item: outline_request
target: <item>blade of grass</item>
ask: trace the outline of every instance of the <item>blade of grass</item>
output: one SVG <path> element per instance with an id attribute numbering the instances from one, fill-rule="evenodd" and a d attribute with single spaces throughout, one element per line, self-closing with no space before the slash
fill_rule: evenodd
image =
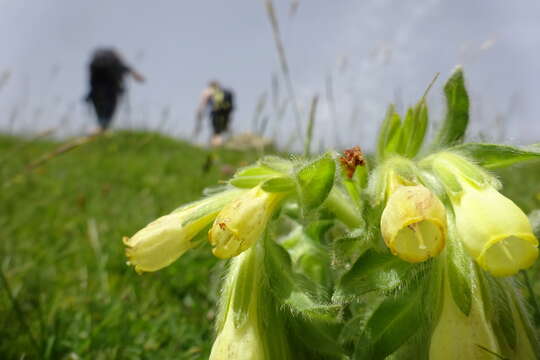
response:
<path id="1" fill-rule="evenodd" d="M 301 116 L 300 111 L 296 97 L 294 87 L 290 76 L 290 72 L 284 46 L 280 34 L 279 25 L 272 0 L 265 0 L 265 3 L 268 17 L 272 27 L 272 31 L 283 75 L 285 79 L 291 101 L 293 103 L 293 107 L 296 123 L 296 131 L 299 139 L 302 138 Z"/>
<path id="2" fill-rule="evenodd" d="M 316 113 L 318 101 L 318 95 L 314 95 L 312 99 L 308 121 L 306 132 L 306 135 L 304 143 L 304 154 L 305 158 L 310 156 L 310 151 L 313 134 L 314 124 Z"/>
<path id="3" fill-rule="evenodd" d="M 330 73 L 326 78 L 326 97 L 330 111 L 331 119 L 333 126 L 332 126 L 334 133 L 335 148 L 340 148 L 341 141 L 340 136 L 338 131 L 339 127 L 337 122 L 338 122 L 337 112 L 336 107 L 334 94 L 333 89 L 333 79 Z"/>
<path id="4" fill-rule="evenodd" d="M 79 137 L 62 145 L 58 147 L 54 150 L 43 155 L 37 159 L 28 164 L 23 171 L 17 174 L 5 183 L 3 185 L 9 185 L 14 181 L 18 179 L 25 174 L 30 172 L 43 165 L 49 161 L 76 148 L 80 146 L 91 142 L 95 140 L 101 136 L 104 132 L 99 132 L 90 135 Z"/>
<path id="5" fill-rule="evenodd" d="M 7 278 L 4 273 L 2 268 L 0 265 L 0 276 L 10 302 L 11 302 L 13 308 L 21 325 L 24 329 L 36 353 L 39 358 L 40 351 L 40 347 L 32 333 L 31 329 L 28 324 L 26 317 L 20 305 L 15 297 L 12 292 L 11 287 Z"/>

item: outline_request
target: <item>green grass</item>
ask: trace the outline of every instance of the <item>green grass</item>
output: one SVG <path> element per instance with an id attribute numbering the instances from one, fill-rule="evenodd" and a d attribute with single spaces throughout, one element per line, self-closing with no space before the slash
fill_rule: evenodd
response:
<path id="1" fill-rule="evenodd" d="M 0 268 L 8 281 L 16 305 L 10 300 L 5 284 L 0 283 L 0 359 L 207 359 L 213 336 L 213 324 L 220 277 L 225 264 L 211 256 L 208 245 L 189 252 L 171 266 L 158 272 L 140 276 L 127 266 L 121 238 L 132 234 L 155 218 L 169 212 L 181 204 L 198 198 L 205 187 L 215 185 L 228 176 L 221 173 L 219 163 L 204 174 L 202 168 L 210 152 L 157 134 L 120 132 L 104 137 L 54 158 L 41 167 L 14 179 L 14 175 L 22 172 L 27 164 L 57 147 L 58 143 L 51 141 L 29 141 L 14 137 L 0 136 L 0 246 Z M 499 171 L 500 176 L 505 185 L 504 192 L 511 197 L 527 212 L 540 206 L 540 161 Z M 257 154 L 226 151 L 219 151 L 220 163 L 236 166 L 255 160 Z M 535 288 L 540 295 L 540 278 L 537 264 L 531 274 Z"/>
<path id="2" fill-rule="evenodd" d="M 16 312 L 3 283 L 0 287 L 0 359 L 36 358 L 53 359 L 199 359 L 207 357 L 213 338 L 213 322 L 219 279 L 223 265 L 210 254 L 208 246 L 190 252 L 171 266 L 159 272 L 139 276 L 127 265 L 121 238 L 132 234 L 158 216 L 165 214 L 184 203 L 199 198 L 204 187 L 216 185 L 223 176 L 218 164 L 205 173 L 201 170 L 209 152 L 192 146 L 152 133 L 117 133 L 99 139 L 55 158 L 39 168 L 13 180 L 13 175 L 21 172 L 26 164 L 57 147 L 58 143 L 47 141 L 28 141 L 12 137 L 0 137 L 0 177 L 3 184 L 0 196 L 0 265 L 20 309 Z M 219 154 L 220 162 L 235 165 L 255 160 L 255 155 L 222 150 Z"/>

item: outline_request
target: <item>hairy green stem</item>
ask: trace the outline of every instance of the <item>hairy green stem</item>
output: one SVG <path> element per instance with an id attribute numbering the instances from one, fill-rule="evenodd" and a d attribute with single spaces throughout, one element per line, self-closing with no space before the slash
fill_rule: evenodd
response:
<path id="1" fill-rule="evenodd" d="M 335 188 L 333 188 L 325 201 L 325 205 L 329 210 L 335 214 L 338 219 L 351 228 L 357 228 L 363 226 L 363 220 L 360 211 L 354 206 L 352 201 L 341 191 Z"/>

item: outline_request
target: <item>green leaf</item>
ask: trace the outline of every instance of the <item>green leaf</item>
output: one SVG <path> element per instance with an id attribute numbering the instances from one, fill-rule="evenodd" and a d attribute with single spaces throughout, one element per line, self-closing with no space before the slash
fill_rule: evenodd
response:
<path id="1" fill-rule="evenodd" d="M 390 254 L 385 254 L 379 253 L 373 250 L 368 250 L 359 258 L 349 272 L 342 277 L 338 286 L 338 294 L 341 296 L 358 296 L 373 291 L 379 291 L 388 292 L 394 290 L 403 284 L 405 280 L 411 277 L 414 270 L 414 265 L 408 263 Z"/>
<path id="2" fill-rule="evenodd" d="M 257 260 L 255 253 L 256 249 L 254 249 L 241 259 L 237 258 L 234 260 L 240 262 L 239 267 L 238 274 L 235 280 L 233 291 L 234 296 L 232 300 L 232 308 L 234 312 L 234 319 L 236 326 L 240 326 L 240 324 L 244 323 L 249 313 L 249 307 L 254 293 L 254 289 L 256 285 L 255 282 L 257 278 L 257 269 L 255 261 Z"/>
<path id="3" fill-rule="evenodd" d="M 455 227 L 451 225 L 448 230 L 448 240 L 446 246 L 447 269 L 448 273 L 451 292 L 454 300 L 456 304 L 463 314 L 469 317 L 472 301 L 472 295 L 471 278 L 473 277 L 472 264 L 469 257 L 465 252 L 456 233 Z"/>
<path id="4" fill-rule="evenodd" d="M 365 165 L 363 166 L 358 166 L 355 171 L 352 180 L 356 185 L 358 189 L 359 190 L 365 188 L 367 185 L 369 172 L 367 160 L 365 160 Z"/>
<path id="5" fill-rule="evenodd" d="M 299 226 L 286 237 L 280 241 L 281 245 L 286 248 L 290 255 L 294 264 L 293 269 L 306 276 L 318 284 L 328 287 L 331 285 L 332 278 L 332 274 L 330 270 L 330 254 L 322 244 L 325 232 L 333 225 L 334 221 L 323 220 L 312 222 L 307 228 Z M 321 294 L 324 294 L 324 288 L 321 288 Z"/>
<path id="6" fill-rule="evenodd" d="M 363 209 L 364 205 L 364 201 L 362 198 L 362 193 L 367 185 L 369 172 L 367 162 L 368 161 L 364 160 L 364 164 L 360 166 L 357 166 L 353 174 L 352 178 L 348 178 L 348 174 L 344 171 L 342 172 L 341 181 L 345 189 L 359 210 Z"/>
<path id="7" fill-rule="evenodd" d="M 322 204 L 327 197 L 334 183 L 335 171 L 336 166 L 334 161 L 328 154 L 306 165 L 299 170 L 296 175 L 299 196 L 302 204 L 307 210 L 313 210 Z"/>
<path id="8" fill-rule="evenodd" d="M 487 168 L 498 168 L 508 166 L 517 163 L 530 160 L 540 159 L 540 148 L 532 146 L 526 147 L 516 147 L 504 145 L 477 143 L 469 143 L 457 146 L 450 149 L 460 152 L 476 161 L 480 165 Z"/>
<path id="9" fill-rule="evenodd" d="M 434 146 L 440 148 L 450 146 L 463 141 L 469 121 L 469 99 L 464 81 L 463 69 L 459 67 L 453 73 L 445 85 L 444 90 L 447 102 L 447 114 L 442 126 L 438 132 Z"/>
<path id="10" fill-rule="evenodd" d="M 266 156 L 262 158 L 258 161 L 259 165 L 267 167 L 280 173 L 285 173 L 283 174 L 289 173 L 292 169 L 292 165 L 291 161 L 275 156 Z"/>
<path id="11" fill-rule="evenodd" d="M 527 307 L 524 302 L 520 297 L 515 285 L 512 285 L 507 293 L 507 295 L 512 303 L 514 309 L 517 313 L 523 327 L 524 332 L 533 348 L 533 351 L 536 355 L 537 359 L 539 358 L 540 350 L 540 342 L 534 325 L 529 317 L 529 312 Z"/>
<path id="12" fill-rule="evenodd" d="M 437 163 L 433 165 L 433 169 L 437 176 L 440 181 L 445 185 L 446 191 L 450 193 L 450 195 L 457 195 L 463 190 L 461 185 L 457 179 L 455 173 L 450 170 L 445 166 L 444 166 Z"/>
<path id="13" fill-rule="evenodd" d="M 428 115 L 427 106 L 422 99 L 414 108 L 410 108 L 408 111 L 402 127 L 401 134 L 403 146 L 402 154 L 407 157 L 412 158 L 417 155 L 424 141 L 428 123 Z"/>
<path id="14" fill-rule="evenodd" d="M 394 352 L 418 331 L 423 320 L 422 316 L 423 310 L 421 304 L 421 287 L 416 286 L 407 290 L 398 296 L 388 297 L 382 302 L 372 315 L 368 321 L 361 338 L 358 340 L 353 359 L 358 360 L 376 360 L 383 359 Z"/>
<path id="15" fill-rule="evenodd" d="M 395 112 L 395 108 L 393 104 L 391 104 L 388 109 L 384 120 L 382 124 L 380 129 L 379 134 L 377 145 L 377 156 L 379 160 L 384 159 L 393 146 L 394 148 L 396 144 L 396 139 L 399 139 L 401 121 L 399 115 Z M 388 146 L 392 141 L 392 145 Z"/>
<path id="16" fill-rule="evenodd" d="M 494 327 L 495 327 L 499 337 L 504 337 L 504 338 L 511 349 L 515 350 L 517 343 L 517 333 L 512 314 L 512 310 L 509 297 L 508 296 L 499 282 L 499 286 L 495 290 L 496 294 L 499 298 L 499 300 Z"/>
<path id="17" fill-rule="evenodd" d="M 295 190 L 295 184 L 293 179 L 289 177 L 276 177 L 268 180 L 263 183 L 261 188 L 267 192 L 289 192 Z"/>
<path id="18" fill-rule="evenodd" d="M 517 343 L 516 330 L 512 313 L 511 300 L 504 288 L 508 284 L 504 284 L 498 279 L 485 272 L 476 266 L 483 303 L 485 313 L 487 318 L 493 325 L 494 331 L 500 343 L 505 342 L 510 348 L 514 349 Z M 512 293 L 518 290 L 511 287 L 510 292 Z"/>
<path id="19" fill-rule="evenodd" d="M 333 257 L 332 262 L 333 266 L 349 270 L 361 255 L 367 246 L 367 242 L 362 240 L 365 236 L 365 229 L 360 229 L 355 231 L 347 237 L 339 238 L 333 241 L 332 246 L 332 253 Z"/>
<path id="20" fill-rule="evenodd" d="M 309 319 L 297 314 L 291 314 L 288 323 L 291 330 L 292 339 L 291 343 L 293 348 L 299 345 L 303 345 L 304 349 L 301 353 L 308 351 L 314 353 L 306 359 L 343 359 L 344 352 L 338 342 L 338 338 L 341 328 L 341 324 L 334 322 L 322 321 L 318 319 Z M 321 357 L 314 354 L 322 354 L 327 355 Z"/>
<path id="21" fill-rule="evenodd" d="M 392 122 L 394 126 L 389 134 L 386 145 L 385 144 L 384 155 L 385 157 L 391 154 L 398 153 L 402 154 L 403 144 L 403 136 L 400 115 L 395 111 L 392 116 Z M 395 126 L 396 123 L 399 126 Z"/>
<path id="22" fill-rule="evenodd" d="M 273 169 L 263 165 L 254 165 L 239 170 L 229 182 L 232 185 L 239 188 L 250 188 L 254 187 L 258 185 L 262 182 L 266 181 L 274 177 L 281 176 L 281 173 Z"/>
<path id="23" fill-rule="evenodd" d="M 324 237 L 328 230 L 334 225 L 334 221 L 330 220 L 319 220 L 310 223 L 305 229 L 306 234 L 311 240 L 317 244 L 324 244 Z"/>
<path id="24" fill-rule="evenodd" d="M 265 237 L 265 264 L 266 272 L 271 290 L 281 304 L 286 306 L 292 311 L 303 315 L 309 318 L 318 318 L 322 320 L 331 321 L 335 318 L 340 307 L 326 304 L 318 300 L 316 294 L 320 293 L 320 287 L 308 278 L 298 273 L 293 270 L 291 258 L 286 250 L 268 237 Z"/>
<path id="25" fill-rule="evenodd" d="M 362 329 L 364 328 L 368 317 L 369 317 L 369 313 L 366 314 L 367 310 L 361 307 L 361 310 L 351 318 L 344 324 L 341 332 L 339 338 L 340 343 L 347 347 L 347 346 L 355 344 L 358 340 L 360 338 Z"/>

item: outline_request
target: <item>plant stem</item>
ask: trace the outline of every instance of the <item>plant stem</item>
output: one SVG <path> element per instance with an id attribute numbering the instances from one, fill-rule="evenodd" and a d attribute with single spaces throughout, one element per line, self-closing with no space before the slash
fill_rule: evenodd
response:
<path id="1" fill-rule="evenodd" d="M 332 189 L 325 202 L 326 207 L 336 215 L 338 219 L 348 226 L 352 228 L 357 228 L 363 226 L 363 220 L 360 211 L 354 206 L 352 204 L 351 200 L 346 197 L 339 189 Z"/>

